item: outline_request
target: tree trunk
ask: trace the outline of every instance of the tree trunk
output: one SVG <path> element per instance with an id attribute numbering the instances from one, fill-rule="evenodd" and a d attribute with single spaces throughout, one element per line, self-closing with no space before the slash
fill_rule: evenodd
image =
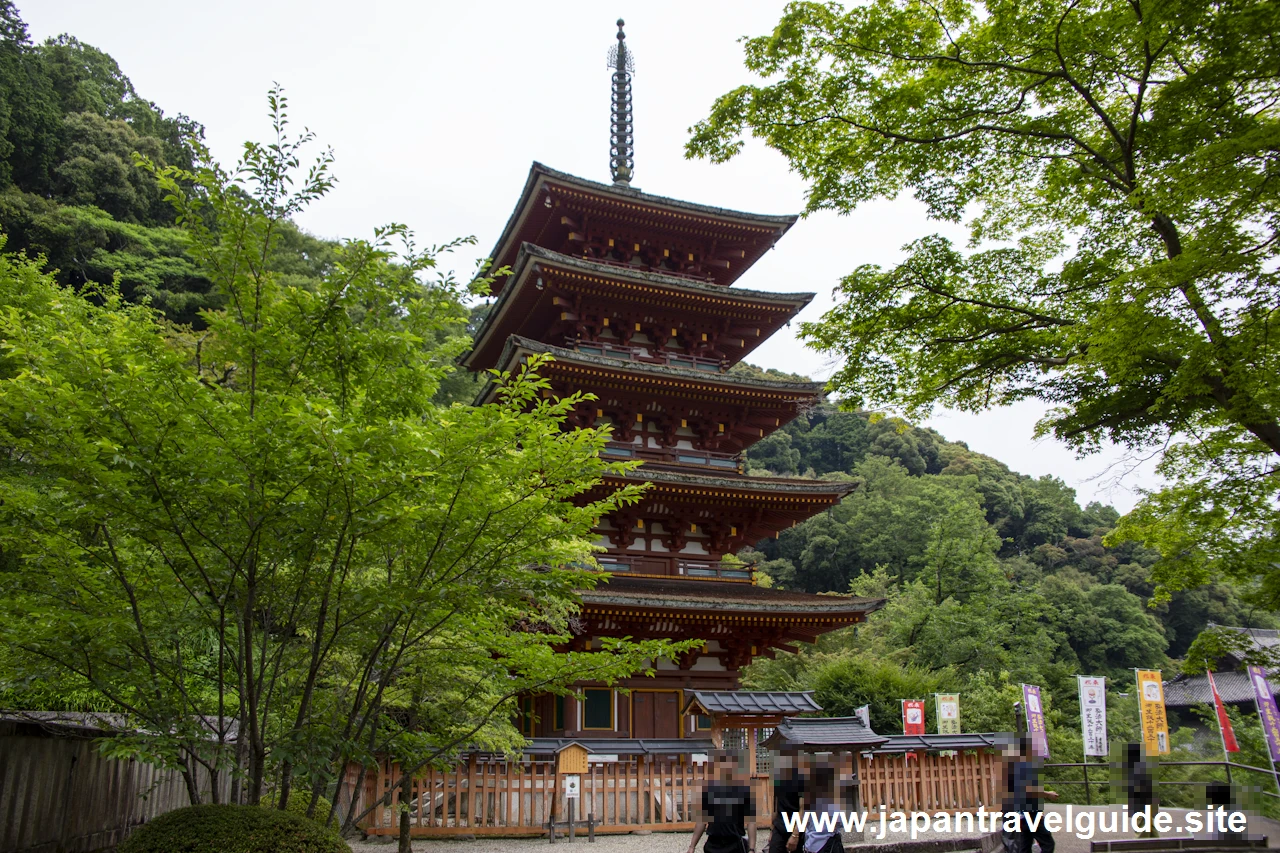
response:
<path id="1" fill-rule="evenodd" d="M 291 791 L 292 783 L 292 762 L 286 759 L 281 766 L 281 777 L 278 796 L 278 807 L 282 810 L 286 808 Z"/>
<path id="2" fill-rule="evenodd" d="M 202 804 L 202 800 L 197 779 L 193 770 L 189 759 L 184 759 L 181 772 L 185 783 L 191 805 L 198 805 Z"/>
<path id="3" fill-rule="evenodd" d="M 245 739 L 247 728 L 244 710 L 242 705 L 238 720 L 234 757 L 234 769 L 232 773 L 229 801 L 232 804 L 242 804 L 244 799 L 243 782 L 246 759 L 247 745 Z"/>
<path id="4" fill-rule="evenodd" d="M 398 853 L 412 853 L 410 830 L 410 811 L 409 806 L 412 793 L 412 778 L 406 774 L 401 783 L 399 803 L 399 820 Z"/>

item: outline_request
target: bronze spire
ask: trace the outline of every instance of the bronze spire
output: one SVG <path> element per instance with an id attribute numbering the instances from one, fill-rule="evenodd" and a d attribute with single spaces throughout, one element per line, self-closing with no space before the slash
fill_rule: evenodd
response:
<path id="1" fill-rule="evenodd" d="M 631 78 L 635 70 L 633 56 L 625 44 L 624 21 L 620 18 L 618 22 L 617 45 L 611 48 L 608 55 L 608 64 L 613 70 L 610 165 L 614 184 L 628 187 L 634 172 L 634 140 L 633 136 Z"/>

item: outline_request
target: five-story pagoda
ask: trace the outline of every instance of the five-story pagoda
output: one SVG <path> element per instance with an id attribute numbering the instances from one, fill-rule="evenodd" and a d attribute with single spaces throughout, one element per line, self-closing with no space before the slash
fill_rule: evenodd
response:
<path id="1" fill-rule="evenodd" d="M 613 71 L 612 184 L 596 183 L 533 164 L 523 192 L 491 256 L 493 269 L 509 266 L 512 272 L 494 285 L 495 302 L 463 362 L 470 370 L 515 370 L 531 354 L 548 353 L 554 358 L 539 370 L 557 395 L 589 390 L 597 399 L 580 405 L 569 419 L 574 427 L 610 425 L 613 435 L 605 453 L 645 463 L 633 473 L 600 484 L 603 491 L 633 480 L 650 483 L 640 502 L 600 520 L 598 561 L 612 578 L 583 594 L 582 626 L 573 646 L 587 649 L 604 637 L 660 637 L 703 640 L 703 647 L 675 662 L 659 662 L 657 678 L 634 678 L 612 688 L 583 684 L 584 701 L 554 696 L 527 697 L 523 706 L 524 733 L 534 738 L 612 739 L 607 751 L 625 751 L 623 740 L 643 739 L 677 752 L 677 740 L 706 735 L 712 724 L 694 693 L 733 691 L 747 662 L 862 620 L 880 602 L 769 589 L 754 584 L 750 570 L 722 558 L 835 505 L 852 486 L 815 480 L 750 477 L 743 473 L 742 452 L 820 400 L 822 384 L 778 381 L 729 371 L 812 299 L 811 293 L 779 293 L 739 288 L 733 285 L 796 221 L 796 217 L 747 214 L 643 193 L 630 186 L 634 168 L 631 127 L 631 59 L 619 21 L 618 43 L 609 56 Z M 487 402 L 495 390 L 489 385 L 477 402 Z"/>

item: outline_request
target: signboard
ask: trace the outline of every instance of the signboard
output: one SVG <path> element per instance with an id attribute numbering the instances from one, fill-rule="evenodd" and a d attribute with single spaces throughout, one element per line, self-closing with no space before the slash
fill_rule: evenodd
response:
<path id="1" fill-rule="evenodd" d="M 576 774 L 571 774 L 563 777 L 564 798 L 568 800 L 575 800 L 580 798 L 580 776 Z"/>
<path id="2" fill-rule="evenodd" d="M 925 715 L 924 702 L 919 700 L 902 700 L 903 718 L 903 730 L 905 735 L 925 735 Z"/>
<path id="3" fill-rule="evenodd" d="M 1168 727 L 1165 706 L 1161 672 L 1157 670 L 1137 670 L 1136 673 L 1143 740 L 1147 755 L 1162 755 L 1170 752 Z"/>
<path id="4" fill-rule="evenodd" d="M 1050 754 L 1047 739 L 1047 733 L 1040 689 L 1037 685 L 1022 684 L 1026 715 L 1027 733 L 1031 740 L 1033 752 L 1037 757 L 1048 758 Z"/>
<path id="5" fill-rule="evenodd" d="M 961 730 L 958 694 L 935 694 L 936 704 L 937 730 L 939 734 L 960 734 Z"/>
<path id="6" fill-rule="evenodd" d="M 1108 756 L 1109 750 L 1106 717 L 1105 677 L 1078 676 L 1078 690 L 1081 713 L 1084 756 Z"/>
<path id="7" fill-rule="evenodd" d="M 1280 713 L 1264 669 L 1257 666 L 1248 666 L 1247 671 L 1255 692 L 1255 699 L 1272 762 L 1280 762 Z"/>
<path id="8" fill-rule="evenodd" d="M 579 774 L 587 772 L 589 755 L 588 750 L 582 744 L 574 742 L 566 745 L 557 752 L 557 772 L 563 774 Z"/>
<path id="9" fill-rule="evenodd" d="M 1208 681 L 1214 703 L 1216 716 L 1219 724 L 1224 753 L 1239 752 L 1239 747 L 1235 737 L 1231 722 L 1218 691 L 1211 671 L 1207 671 Z"/>

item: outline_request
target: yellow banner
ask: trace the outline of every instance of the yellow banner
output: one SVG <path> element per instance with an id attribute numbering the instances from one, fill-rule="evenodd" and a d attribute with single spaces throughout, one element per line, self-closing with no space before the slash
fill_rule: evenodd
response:
<path id="1" fill-rule="evenodd" d="M 1157 670 L 1137 670 L 1137 682 L 1142 732 L 1145 749 L 1148 755 L 1160 755 L 1170 753 L 1169 736 L 1161 672 Z"/>

